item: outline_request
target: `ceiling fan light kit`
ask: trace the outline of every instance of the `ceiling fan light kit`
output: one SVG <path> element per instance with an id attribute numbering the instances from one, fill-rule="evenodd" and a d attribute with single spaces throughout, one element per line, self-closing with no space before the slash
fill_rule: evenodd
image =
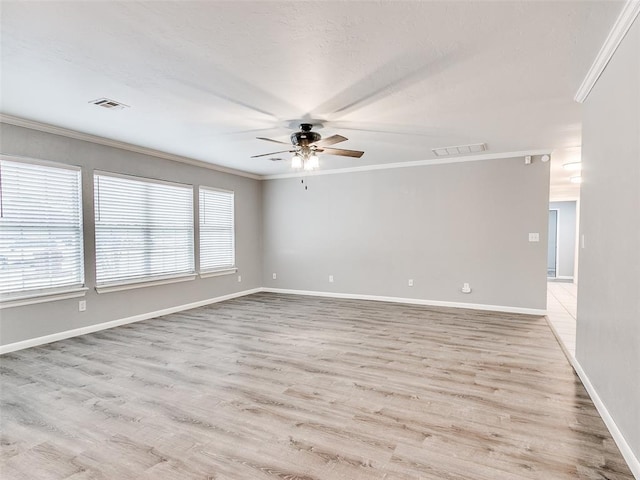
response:
<path id="1" fill-rule="evenodd" d="M 365 152 L 352 150 L 333 148 L 328 147 L 348 139 L 340 135 L 333 135 L 323 139 L 319 133 L 312 131 L 313 125 L 309 123 L 300 123 L 300 131 L 291 133 L 290 139 L 293 149 L 252 156 L 251 158 L 255 158 L 288 152 L 294 154 L 291 161 L 291 165 L 293 169 L 298 169 L 302 168 L 306 171 L 314 170 L 319 168 L 319 160 L 318 155 L 322 153 L 341 156 L 346 156 L 354 158 L 360 158 Z M 286 142 L 262 137 L 257 137 L 257 139 L 281 144 L 288 145 Z"/>
<path id="2" fill-rule="evenodd" d="M 291 167 L 294 169 L 299 169 L 303 167 L 304 161 L 303 163 L 303 159 L 297 152 L 292 158 Z"/>
<path id="3" fill-rule="evenodd" d="M 314 170 L 319 168 L 319 158 L 313 151 L 307 155 L 301 152 L 297 152 L 293 155 L 291 163 L 291 167 L 294 169 L 299 169 L 303 168 L 305 171 L 309 171 Z"/>

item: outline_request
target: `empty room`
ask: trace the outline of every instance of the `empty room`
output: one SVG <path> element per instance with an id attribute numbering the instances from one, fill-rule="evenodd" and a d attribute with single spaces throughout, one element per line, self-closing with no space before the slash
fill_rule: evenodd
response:
<path id="1" fill-rule="evenodd" d="M 640 0 L 553 1 L 1 1 L 0 28 L 0 479 L 87 479 L 510 480 L 640 480 Z"/>

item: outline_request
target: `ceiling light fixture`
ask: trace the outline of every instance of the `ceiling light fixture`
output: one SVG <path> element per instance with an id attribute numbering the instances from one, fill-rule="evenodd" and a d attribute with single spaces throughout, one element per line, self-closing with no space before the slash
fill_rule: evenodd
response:
<path id="1" fill-rule="evenodd" d="M 302 168 L 303 164 L 303 160 L 301 156 L 297 153 L 292 157 L 292 161 L 291 165 L 293 169 L 298 169 Z"/>
<path id="2" fill-rule="evenodd" d="M 250 156 L 256 158 L 275 155 L 288 152 L 294 154 L 291 158 L 291 165 L 293 169 L 297 169 L 314 170 L 319 168 L 319 163 L 318 154 L 327 154 L 357 158 L 361 158 L 365 152 L 332 147 L 332 145 L 348 140 L 347 138 L 336 134 L 323 139 L 319 133 L 312 131 L 314 125 L 310 123 L 300 123 L 300 131 L 291 133 L 290 140 L 293 148 L 286 142 L 269 138 L 261 137 L 257 137 L 257 139 L 285 145 L 290 148 L 280 151 Z"/>
<path id="3" fill-rule="evenodd" d="M 311 170 L 319 168 L 319 161 L 318 157 L 315 152 L 312 152 L 307 161 L 310 165 Z"/>
<path id="4" fill-rule="evenodd" d="M 574 177 L 570 177 L 570 182 L 575 184 L 579 184 L 582 183 L 582 177 L 580 176 L 572 176 Z"/>
<path id="5" fill-rule="evenodd" d="M 564 164 L 563 167 L 565 170 L 572 171 L 576 171 L 581 170 L 582 166 L 582 164 L 579 160 L 578 162 L 572 162 Z"/>
<path id="6" fill-rule="evenodd" d="M 319 168 L 319 159 L 315 151 L 307 147 L 302 147 L 298 152 L 297 150 L 292 158 L 291 165 L 293 169 L 298 169 L 302 168 L 306 171 L 311 171 Z"/>

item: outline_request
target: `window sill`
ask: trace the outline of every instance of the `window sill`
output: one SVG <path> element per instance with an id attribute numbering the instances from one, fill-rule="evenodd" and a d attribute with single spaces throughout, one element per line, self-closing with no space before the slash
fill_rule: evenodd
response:
<path id="1" fill-rule="evenodd" d="M 190 274 L 168 277 L 155 279 L 156 280 L 144 280 L 132 282 L 125 282 L 108 284 L 100 286 L 96 286 L 95 289 L 98 294 L 114 292 L 154 286 L 174 283 L 194 280 L 198 276 L 194 273 Z"/>
<path id="2" fill-rule="evenodd" d="M 16 307 L 61 300 L 73 298 L 83 297 L 89 289 L 85 287 L 78 287 L 68 289 L 55 291 L 34 293 L 29 295 L 6 297 L 4 299 L 0 299 L 0 309 Z"/>
<path id="3" fill-rule="evenodd" d="M 227 268 L 218 270 L 214 270 L 205 272 L 202 272 L 199 274 L 200 278 L 207 278 L 226 275 L 233 274 L 237 272 L 237 267 L 230 267 L 232 268 Z"/>

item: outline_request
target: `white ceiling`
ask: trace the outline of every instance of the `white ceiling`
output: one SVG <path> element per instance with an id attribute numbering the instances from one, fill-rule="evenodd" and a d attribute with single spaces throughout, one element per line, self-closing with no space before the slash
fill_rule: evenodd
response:
<path id="1" fill-rule="evenodd" d="M 223 2 L 2 2 L 2 113 L 83 132 L 262 175 L 289 172 L 289 163 L 248 157 L 280 149 L 278 145 L 254 139 L 261 135 L 285 141 L 302 118 L 323 122 L 322 135 L 342 134 L 350 139 L 338 146 L 367 152 L 359 159 L 322 155 L 322 169 L 328 169 L 432 159 L 434 147 L 486 142 L 490 153 L 573 148 L 581 144 L 580 106 L 572 99 L 622 7 L 623 1 L 586 1 L 302 2 Z M 131 106 L 115 112 L 91 105 L 89 100 L 107 97 Z"/>

